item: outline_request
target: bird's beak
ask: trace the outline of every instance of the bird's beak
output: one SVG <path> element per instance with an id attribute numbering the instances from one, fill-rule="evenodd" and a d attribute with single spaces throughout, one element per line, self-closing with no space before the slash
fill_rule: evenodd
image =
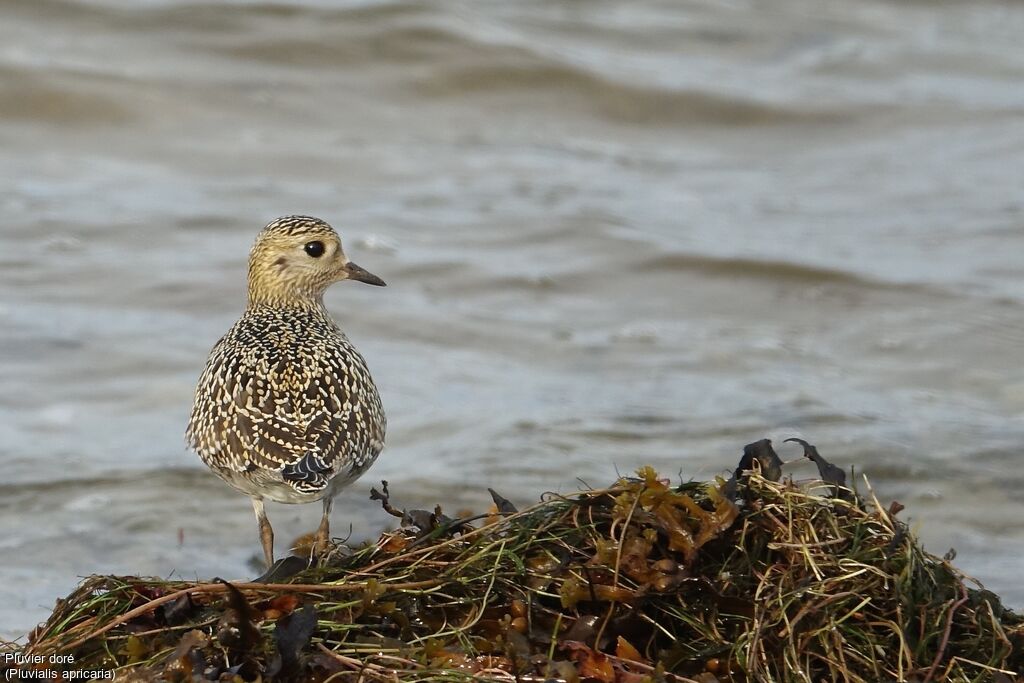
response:
<path id="1" fill-rule="evenodd" d="M 343 270 L 347 275 L 346 279 L 356 280 L 368 284 L 378 286 L 386 286 L 386 283 L 380 278 L 352 262 L 349 262 L 344 265 Z"/>

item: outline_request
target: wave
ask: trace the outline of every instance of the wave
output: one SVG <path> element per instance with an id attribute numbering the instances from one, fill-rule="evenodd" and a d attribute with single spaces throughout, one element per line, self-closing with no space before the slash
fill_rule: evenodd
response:
<path id="1" fill-rule="evenodd" d="M 273 65 L 310 73 L 360 68 L 374 69 L 376 85 L 402 94 L 434 99 L 480 97 L 496 94 L 529 95 L 532 104 L 544 104 L 546 98 L 562 111 L 570 107 L 618 123 L 645 124 L 711 124 L 723 126 L 746 126 L 794 123 L 825 123 L 850 120 L 860 115 L 855 107 L 828 107 L 768 102 L 746 93 L 717 89 L 712 85 L 674 88 L 603 71 L 518 35 L 493 36 L 487 29 L 466 25 L 429 4 L 398 3 L 358 7 L 327 8 L 276 4 L 194 6 L 190 4 L 152 7 L 128 12 L 107 7 L 102 10 L 117 28 L 166 32 L 169 26 L 178 28 L 181 36 L 175 40 L 193 54 L 205 52 L 254 66 Z"/>
<path id="2" fill-rule="evenodd" d="M 167 467 L 152 469 L 135 469 L 89 476 L 77 477 L 73 474 L 49 479 L 20 481 L 0 485 L 0 499 L 4 503 L 1 507 L 15 507 L 22 510 L 27 506 L 48 507 L 56 497 L 62 500 L 86 491 L 115 491 L 128 489 L 135 490 L 141 488 L 155 496 L 163 489 L 188 489 L 206 486 L 210 481 L 220 485 L 198 461 L 195 467 Z"/>
<path id="3" fill-rule="evenodd" d="M 878 280 L 848 271 L 787 261 L 748 258 L 744 257 L 724 257 L 679 253 L 673 253 L 651 257 L 635 267 L 650 271 L 690 271 L 716 276 L 809 284 L 836 284 L 875 289 L 897 289 L 901 291 L 934 292 L 934 288 L 921 284 Z"/>
<path id="4" fill-rule="evenodd" d="M 46 72 L 45 77 L 31 69 L 12 67 L 0 67 L 0 119 L 82 125 L 93 124 L 109 125 L 126 123 L 135 119 L 136 115 L 130 108 L 124 105 L 124 96 L 102 94 L 102 86 L 97 79 L 82 74 Z"/>
<path id="5" fill-rule="evenodd" d="M 440 97 L 515 91 L 528 93 L 532 100 L 552 95 L 557 96 L 559 105 L 572 104 L 574 99 L 592 112 L 614 122 L 636 124 L 689 124 L 708 123 L 724 126 L 750 126 L 801 122 L 810 123 L 835 122 L 855 117 L 856 112 L 848 108 L 841 111 L 801 109 L 762 102 L 752 98 L 698 89 L 673 90 L 649 85 L 625 83 L 575 65 L 531 58 L 516 60 L 495 60 L 489 64 L 483 60 L 470 58 L 462 62 L 471 66 L 450 66 L 438 69 L 415 85 L 416 91 L 423 96 Z"/>

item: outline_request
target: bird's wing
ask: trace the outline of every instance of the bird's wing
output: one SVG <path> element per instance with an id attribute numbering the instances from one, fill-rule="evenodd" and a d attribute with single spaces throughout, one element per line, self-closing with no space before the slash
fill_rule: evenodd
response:
<path id="1" fill-rule="evenodd" d="M 220 468 L 243 472 L 256 468 L 276 470 L 301 458 L 309 448 L 304 431 L 296 419 L 293 392 L 279 386 L 269 368 L 258 362 L 253 368 L 237 359 L 222 359 L 216 348 L 200 381 L 199 394 L 187 434 L 189 442 L 207 463 Z"/>
<path id="2" fill-rule="evenodd" d="M 247 453 L 249 466 L 279 472 L 282 480 L 300 492 L 307 493 L 323 490 L 333 474 L 333 462 L 345 436 L 344 410 L 349 406 L 338 394 L 337 380 L 330 375 L 297 361 L 282 360 L 267 371 L 267 381 L 245 384 L 234 391 L 234 427 L 231 431 L 238 441 L 230 445 Z"/>
<path id="3" fill-rule="evenodd" d="M 251 472 L 257 469 L 275 473 L 285 482 L 304 493 L 322 490 L 337 471 L 344 467 L 360 468 L 374 458 L 382 445 L 383 435 L 368 434 L 366 428 L 373 407 L 382 415 L 375 389 L 371 394 L 376 406 L 365 405 L 358 400 L 357 382 L 367 374 L 359 356 L 353 357 L 348 349 L 324 350 L 314 358 L 263 357 L 251 364 L 236 356 L 221 356 L 216 347 L 200 383 L 208 395 L 205 410 L 194 412 L 188 435 L 189 441 L 208 465 L 239 472 Z"/>

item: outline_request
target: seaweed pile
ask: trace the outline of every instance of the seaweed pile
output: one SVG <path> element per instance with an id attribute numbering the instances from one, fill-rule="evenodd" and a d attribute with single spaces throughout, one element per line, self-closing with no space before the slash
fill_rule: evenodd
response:
<path id="1" fill-rule="evenodd" d="M 440 512 L 395 510 L 386 487 L 373 496 L 404 521 L 399 529 L 384 533 L 376 543 L 350 551 L 341 548 L 315 566 L 274 582 L 197 583 L 108 576 L 88 577 L 29 638 L 21 657 L 72 655 L 75 669 L 116 670 L 119 680 L 207 681 L 212 680 L 419 681 L 424 680 L 591 681 L 627 683 L 643 681 L 1010 681 L 1024 673 L 1024 620 L 943 559 L 925 553 L 897 516 L 900 505 L 885 507 L 846 488 L 844 475 L 805 443 L 806 455 L 818 463 L 822 479 L 810 482 L 779 481 L 782 467 L 768 440 L 749 445 L 733 479 L 672 484 L 647 467 L 607 488 L 546 497 L 522 512 L 496 493 L 490 515 L 451 521 Z"/>

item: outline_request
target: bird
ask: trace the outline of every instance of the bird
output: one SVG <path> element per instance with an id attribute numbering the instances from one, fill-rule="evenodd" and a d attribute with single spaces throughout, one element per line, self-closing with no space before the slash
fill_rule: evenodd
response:
<path id="1" fill-rule="evenodd" d="M 279 218 L 266 225 L 256 238 L 248 258 L 248 303 L 242 316 L 213 347 L 198 382 L 186 434 L 186 442 L 218 477 L 251 498 L 267 567 L 274 565 L 273 530 L 264 508 L 264 500 L 293 504 L 322 501 L 323 515 L 312 547 L 321 555 L 330 545 L 329 519 L 334 496 L 372 466 L 384 447 L 386 419 L 380 397 L 365 361 L 325 308 L 323 296 L 330 284 L 351 280 L 382 287 L 386 282 L 348 259 L 338 234 L 326 221 L 309 216 L 293 215 Z"/>

